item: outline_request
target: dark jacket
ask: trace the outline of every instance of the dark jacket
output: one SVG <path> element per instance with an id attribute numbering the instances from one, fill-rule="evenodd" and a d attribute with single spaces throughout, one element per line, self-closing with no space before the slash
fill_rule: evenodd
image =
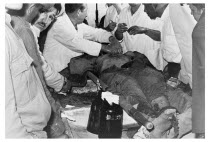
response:
<path id="1" fill-rule="evenodd" d="M 205 11 L 204 11 L 194 29 L 192 35 L 193 42 L 192 56 L 192 129 L 193 133 L 204 133 L 205 131 Z"/>

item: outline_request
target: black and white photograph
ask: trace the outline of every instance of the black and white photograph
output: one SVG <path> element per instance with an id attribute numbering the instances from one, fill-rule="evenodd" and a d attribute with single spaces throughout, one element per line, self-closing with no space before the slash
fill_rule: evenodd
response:
<path id="1" fill-rule="evenodd" d="M 144 139 L 201 139 L 206 140 L 207 119 L 205 113 L 206 92 L 205 77 L 205 25 L 205 8 L 208 4 L 204 1 L 190 1 L 163 3 L 159 1 L 131 1 L 127 0 L 109 1 L 81 2 L 67 0 L 59 2 L 47 1 L 42 3 L 36 2 L 4 2 L 4 8 L 1 12 L 6 23 L 2 23 L 4 44 L 3 59 L 4 69 L 2 73 L 5 85 L 3 89 L 5 94 L 0 105 L 3 110 L 2 119 L 2 139 L 14 139 Z"/>

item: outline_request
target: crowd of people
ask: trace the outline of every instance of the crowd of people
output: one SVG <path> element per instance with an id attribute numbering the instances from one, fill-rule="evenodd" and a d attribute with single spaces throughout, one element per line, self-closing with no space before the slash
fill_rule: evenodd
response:
<path id="1" fill-rule="evenodd" d="M 123 7 L 119 4 L 108 4 L 107 12 L 100 28 L 94 28 L 84 23 L 88 8 L 86 3 L 66 3 L 65 5 L 57 4 L 32 3 L 28 4 L 6 4 L 5 9 L 5 70 L 6 74 L 5 111 L 5 128 L 6 138 L 69 138 L 65 133 L 65 128 L 60 114 L 62 109 L 61 104 L 53 98 L 50 88 L 59 93 L 67 93 L 72 87 L 77 85 L 61 73 L 69 70 L 68 64 L 72 58 L 79 56 L 85 53 L 94 56 L 99 56 L 100 53 L 111 54 L 122 54 L 128 51 L 136 51 L 145 55 L 154 67 L 158 70 L 163 71 L 166 67 L 169 74 L 168 81 L 172 78 L 189 85 L 192 90 L 192 132 L 196 134 L 196 137 L 204 137 L 205 131 L 205 4 L 149 4 L 131 3 Z M 46 127 L 51 130 L 49 135 L 46 132 Z M 54 122 L 49 124 L 49 121 Z"/>

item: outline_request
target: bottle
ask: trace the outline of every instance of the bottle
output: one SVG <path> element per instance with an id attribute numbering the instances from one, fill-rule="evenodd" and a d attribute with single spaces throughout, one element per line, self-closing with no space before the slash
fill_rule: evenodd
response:
<path id="1" fill-rule="evenodd" d="M 101 92 L 103 91 L 99 90 L 98 94 L 95 100 L 92 102 L 90 112 L 88 121 L 87 130 L 88 131 L 94 134 L 98 134 L 100 121 L 100 114 L 102 113 L 100 113 L 102 105 L 102 101 L 103 101 L 101 98 Z"/>
<path id="2" fill-rule="evenodd" d="M 109 104 L 105 99 L 102 103 L 102 105 L 100 113 L 100 119 L 99 130 L 98 137 L 101 138 L 121 138 L 122 134 L 122 130 L 123 116 L 123 110 L 119 105 L 112 103 L 114 104 L 110 105 Z"/>

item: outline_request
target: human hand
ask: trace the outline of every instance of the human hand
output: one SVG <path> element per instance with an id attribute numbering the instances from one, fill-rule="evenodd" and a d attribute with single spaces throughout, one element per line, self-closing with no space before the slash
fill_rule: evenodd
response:
<path id="1" fill-rule="evenodd" d="M 66 93 L 69 92 L 70 88 L 71 90 L 72 85 L 71 81 L 66 79 L 65 77 L 63 86 L 60 92 Z"/>
<path id="2" fill-rule="evenodd" d="M 110 22 L 108 26 L 107 27 L 109 31 L 113 31 L 115 29 L 116 25 L 116 23 L 110 20 Z"/>
<path id="3" fill-rule="evenodd" d="M 113 52 L 111 53 L 115 53 L 115 51 L 116 51 L 117 54 L 122 54 L 123 52 L 122 47 L 118 40 L 114 37 L 112 37 L 110 41 L 111 42 L 109 46 L 112 48 L 110 49 L 116 50 Z"/>
<path id="4" fill-rule="evenodd" d="M 127 31 L 128 29 L 126 24 L 124 23 L 119 23 L 117 28 L 116 32 L 121 33 L 123 33 Z"/>
<path id="5" fill-rule="evenodd" d="M 147 28 L 142 27 L 138 26 L 133 26 L 128 29 L 128 33 L 131 35 L 141 34 L 146 33 L 147 29 Z"/>

